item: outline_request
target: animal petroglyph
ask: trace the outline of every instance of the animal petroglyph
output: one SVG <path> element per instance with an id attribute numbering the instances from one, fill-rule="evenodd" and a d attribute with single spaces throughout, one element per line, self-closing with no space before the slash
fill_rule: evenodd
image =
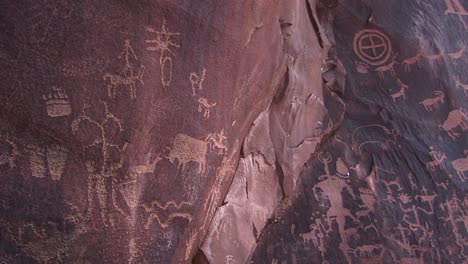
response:
<path id="1" fill-rule="evenodd" d="M 203 110 L 203 114 L 204 118 L 208 119 L 210 116 L 211 107 L 212 109 L 218 103 L 214 102 L 216 103 L 209 103 L 207 99 L 203 97 L 200 97 L 198 100 L 198 112 L 202 112 Z"/>
<path id="2" fill-rule="evenodd" d="M 461 88 L 464 92 L 466 96 L 468 89 L 468 84 L 465 84 L 461 82 L 459 78 L 455 76 L 454 78 L 455 80 L 455 84 L 457 89 Z"/>
<path id="3" fill-rule="evenodd" d="M 425 56 L 429 61 L 429 62 L 433 67 L 434 63 L 441 64 L 445 63 L 444 62 L 444 58 L 445 52 L 441 50 L 437 53 L 431 54 L 429 55 L 425 55 Z"/>
<path id="4" fill-rule="evenodd" d="M 460 47 L 458 51 L 453 51 L 455 52 L 448 53 L 448 56 L 452 58 L 453 59 L 459 59 L 463 57 L 464 53 L 466 50 L 466 44 L 461 42 Z"/>
<path id="5" fill-rule="evenodd" d="M 175 43 L 174 37 L 181 34 L 177 32 L 171 32 L 167 30 L 166 24 L 166 20 L 163 20 L 160 32 L 152 27 L 148 26 L 144 27 L 146 31 L 156 34 L 156 39 L 148 39 L 144 41 L 151 45 L 146 47 L 147 50 L 160 52 L 160 58 L 159 60 L 161 68 L 161 81 L 164 87 L 171 85 L 172 75 L 172 58 L 169 56 L 171 55 L 175 57 L 175 54 L 172 49 L 175 48 L 180 48 L 179 44 Z"/>
<path id="6" fill-rule="evenodd" d="M 138 72 L 135 72 L 135 67 L 131 61 L 137 61 L 138 59 L 134 50 L 131 45 L 130 40 L 125 40 L 124 49 L 119 58 L 124 59 L 125 64 L 121 73 L 117 74 L 106 73 L 103 77 L 104 80 L 110 82 L 107 86 L 108 92 L 108 96 L 115 99 L 117 92 L 117 88 L 121 86 L 126 86 L 129 90 L 131 99 L 135 99 L 137 96 L 136 90 L 137 88 L 137 81 L 144 85 L 143 78 L 145 67 L 140 64 Z"/>
<path id="7" fill-rule="evenodd" d="M 378 73 L 379 77 L 382 78 L 384 77 L 384 72 L 390 71 L 391 76 L 395 77 L 396 75 L 395 69 L 394 69 L 396 62 L 397 55 L 395 53 L 392 57 L 391 61 L 387 64 L 382 66 L 380 66 L 375 69 Z"/>
<path id="8" fill-rule="evenodd" d="M 149 206 L 144 204 L 142 206 L 147 213 L 149 213 L 148 219 L 145 225 L 145 229 L 149 229 L 155 220 L 157 221 L 162 228 L 167 228 L 170 224 L 174 218 L 182 218 L 187 219 L 190 223 L 192 219 L 192 214 L 187 206 L 192 206 L 193 203 L 185 201 L 178 203 L 174 201 L 170 201 L 162 205 L 158 200 L 152 202 Z M 168 217 L 164 217 L 165 214 Z M 167 212 L 170 211 L 170 213 Z"/>
<path id="9" fill-rule="evenodd" d="M 421 104 L 422 104 L 426 110 L 427 111 L 432 111 L 437 110 L 439 109 L 439 105 L 440 103 L 444 103 L 445 95 L 442 91 L 438 90 L 437 90 L 433 92 L 434 97 L 426 99 L 418 103 Z"/>
<path id="10" fill-rule="evenodd" d="M 388 149 L 390 142 L 395 143 L 398 134 L 396 130 L 391 130 L 381 125 L 367 125 L 359 127 L 354 130 L 352 134 L 352 144 L 353 149 L 359 153 L 361 153 L 363 147 L 368 144 L 374 145 L 378 146 L 383 149 Z"/>
<path id="11" fill-rule="evenodd" d="M 50 117 L 57 117 L 70 115 L 72 111 L 71 106 L 68 95 L 66 93 L 63 89 L 53 86 L 51 91 L 46 95 L 43 95 L 43 100 L 45 101 L 47 113 Z"/>
<path id="12" fill-rule="evenodd" d="M 227 147 L 225 145 L 226 137 L 224 134 L 224 129 L 222 129 L 221 132 L 217 133 L 209 133 L 205 139 L 207 143 L 210 147 L 210 149 L 218 149 L 220 155 L 221 154 L 225 152 L 223 151 L 227 151 Z"/>
<path id="13" fill-rule="evenodd" d="M 390 41 L 388 37 L 382 32 L 378 30 L 372 29 L 363 29 L 354 35 L 353 44 L 354 52 L 360 60 L 370 65 L 376 66 L 385 64 L 390 58 L 392 53 L 392 46 Z"/>
<path id="14" fill-rule="evenodd" d="M 446 158 L 445 154 L 442 154 L 441 156 L 432 161 L 427 162 L 426 165 L 427 169 L 431 171 L 435 171 L 437 168 L 444 169 L 444 162 L 446 159 Z"/>
<path id="15" fill-rule="evenodd" d="M 468 158 L 462 158 L 454 160 L 452 163 L 451 163 L 453 167 L 457 172 L 457 173 L 464 182 L 465 179 L 464 174 L 468 169 Z"/>
<path id="16" fill-rule="evenodd" d="M 423 57 L 423 52 L 421 47 L 419 47 L 415 56 L 409 58 L 402 61 L 402 63 L 404 66 L 406 72 L 410 72 L 411 70 L 411 66 L 415 64 L 418 64 L 416 65 L 420 66 L 420 61 Z"/>
<path id="17" fill-rule="evenodd" d="M 11 169 L 15 167 L 16 167 L 16 163 L 17 159 L 20 154 L 19 149 L 16 143 L 8 137 L 5 137 L 4 140 L 0 140 L 0 166 L 7 165 Z"/>
<path id="18" fill-rule="evenodd" d="M 207 142 L 192 137 L 184 134 L 178 134 L 175 138 L 174 142 L 169 154 L 168 159 L 173 163 L 177 158 L 178 162 L 178 168 L 183 170 L 186 164 L 191 161 L 198 163 L 198 172 L 201 173 L 205 172 L 206 159 L 207 149 L 208 149 Z"/>
<path id="19" fill-rule="evenodd" d="M 206 73 L 206 69 L 204 67 L 201 74 L 201 78 L 196 72 L 191 72 L 189 77 L 191 84 L 192 91 L 192 95 L 194 96 L 197 94 L 197 90 L 200 91 L 204 88 L 203 87 L 202 85 L 205 78 Z"/>
<path id="20" fill-rule="evenodd" d="M 406 90 L 409 88 L 408 85 L 404 84 L 399 78 L 397 81 L 397 84 L 400 89 L 397 93 L 391 94 L 391 96 L 394 102 L 396 102 L 396 99 L 400 97 L 403 97 L 401 98 L 406 99 Z"/>
<path id="21" fill-rule="evenodd" d="M 459 127 L 461 127 L 463 132 L 464 131 L 468 129 L 467 118 L 468 118 L 466 113 L 462 108 L 451 111 L 449 114 L 445 122 L 441 125 L 439 125 L 439 127 L 446 131 L 450 137 L 454 140 L 456 140 L 460 135 L 460 133 L 453 131 Z"/>
<path id="22" fill-rule="evenodd" d="M 468 29 L 468 25 L 466 24 L 464 16 L 467 16 L 468 14 L 468 13 L 464 8 L 463 4 L 459 2 L 461 1 L 459 0 L 445 0 L 447 7 L 445 14 L 446 15 L 452 14 L 458 16 L 465 29 Z"/>

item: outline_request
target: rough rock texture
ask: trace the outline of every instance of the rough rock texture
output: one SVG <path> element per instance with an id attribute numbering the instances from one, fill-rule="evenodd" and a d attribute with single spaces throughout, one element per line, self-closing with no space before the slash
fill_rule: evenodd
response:
<path id="1" fill-rule="evenodd" d="M 47 0 L 5 0 L 0 5 L 0 263 L 322 263 L 465 263 L 468 255 L 467 228 L 467 89 L 467 4 L 460 0 L 405 1 L 321 0 L 255 1 L 205 0 L 201 1 Z"/>

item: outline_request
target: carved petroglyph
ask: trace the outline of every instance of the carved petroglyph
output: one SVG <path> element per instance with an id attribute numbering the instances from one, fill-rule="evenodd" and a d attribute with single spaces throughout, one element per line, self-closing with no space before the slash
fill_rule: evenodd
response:
<path id="1" fill-rule="evenodd" d="M 468 29 L 468 25 L 466 24 L 464 16 L 467 16 L 468 14 L 468 13 L 464 8 L 463 4 L 459 1 L 461 0 L 445 0 L 447 7 L 447 8 L 444 13 L 447 15 L 452 14 L 458 16 L 465 29 Z"/>
<path id="2" fill-rule="evenodd" d="M 468 158 L 461 158 L 455 160 L 451 163 L 453 167 L 457 172 L 457 173 L 463 181 L 466 179 L 464 175 L 465 173 L 468 169 Z"/>
<path id="3" fill-rule="evenodd" d="M 175 57 L 175 52 L 171 49 L 176 48 L 180 48 L 179 44 L 175 43 L 174 37 L 181 34 L 177 32 L 171 32 L 167 30 L 166 23 L 164 19 L 160 31 L 157 30 L 149 26 L 144 27 L 146 31 L 156 34 L 156 39 L 148 39 L 144 41 L 151 45 L 145 48 L 150 51 L 156 51 L 160 53 L 160 60 L 159 60 L 161 68 L 161 82 L 164 87 L 170 86 L 172 78 L 172 68 L 173 64 L 171 55 Z"/>
<path id="4" fill-rule="evenodd" d="M 155 220 L 157 221 L 162 228 L 167 228 L 170 224 L 175 218 L 180 218 L 187 219 L 190 223 L 192 219 L 192 215 L 187 207 L 193 205 L 193 203 L 185 201 L 178 203 L 174 201 L 170 201 L 164 204 L 163 206 L 160 202 L 156 200 L 149 205 L 144 205 L 146 204 L 141 205 L 144 209 L 149 215 L 144 228 L 149 229 Z M 163 213 L 159 212 L 162 211 Z M 170 211 L 170 213 L 167 212 Z"/>
<path id="5" fill-rule="evenodd" d="M 460 45 L 459 43 L 459 50 L 449 53 L 446 54 L 453 59 L 459 59 L 463 57 L 464 53 L 466 50 L 466 45 L 465 43 L 461 43 Z"/>
<path id="6" fill-rule="evenodd" d="M 45 177 L 47 172 L 46 167 L 46 154 L 45 149 L 38 147 L 40 146 L 34 145 L 30 145 L 29 147 L 28 145 L 29 155 L 29 162 L 31 174 L 32 177 L 43 178 Z"/>
<path id="7" fill-rule="evenodd" d="M 344 190 L 347 190 L 349 194 L 353 195 L 352 189 L 348 186 L 349 178 L 336 175 L 331 175 L 328 165 L 332 159 L 331 155 L 328 153 L 319 153 L 317 158 L 324 164 L 325 175 L 319 176 L 319 180 L 324 179 L 315 186 L 313 191 L 316 200 L 320 202 L 324 194 L 328 199 L 330 204 L 326 214 L 327 222 L 337 221 L 341 238 L 341 242 L 340 246 L 349 262 L 350 260 L 347 254 L 349 249 L 347 236 L 345 230 L 345 217 L 352 217 L 352 215 L 348 209 L 343 207 L 343 198 L 341 194 Z M 324 193 L 320 194 L 320 189 Z"/>
<path id="8" fill-rule="evenodd" d="M 120 74 L 116 74 L 106 73 L 103 77 L 104 80 L 109 82 L 107 86 L 108 92 L 108 96 L 115 99 L 117 92 L 117 88 L 121 86 L 126 86 L 129 90 L 131 99 L 135 99 L 137 96 L 136 90 L 137 88 L 137 82 L 140 82 L 143 86 L 143 77 L 145 69 L 144 65 L 140 65 L 138 72 L 135 71 L 135 67 L 131 61 L 137 61 L 138 59 L 134 50 L 131 45 L 130 40 L 125 40 L 123 52 L 119 56 L 119 58 L 123 59 L 125 63 L 122 71 Z"/>
<path id="9" fill-rule="evenodd" d="M 400 89 L 397 93 L 391 94 L 391 96 L 394 102 L 396 102 L 396 99 L 400 97 L 402 97 L 404 101 L 406 98 L 406 90 L 409 88 L 408 85 L 404 84 L 399 78 L 397 81 L 397 84 Z"/>
<path id="10" fill-rule="evenodd" d="M 201 97 L 197 100 L 198 104 L 198 112 L 202 112 L 203 110 L 203 115 L 205 119 L 208 119 L 210 116 L 210 112 L 212 107 L 216 106 L 217 103 L 210 103 L 207 101 L 209 100 L 204 97 Z"/>
<path id="11" fill-rule="evenodd" d="M 444 58 L 445 52 L 443 50 L 439 50 L 439 52 L 434 54 L 426 55 L 424 56 L 430 61 L 428 62 L 432 65 L 430 66 L 434 66 L 434 63 L 441 64 L 445 63 L 444 62 Z"/>
<path id="12" fill-rule="evenodd" d="M 205 78 L 206 73 L 206 69 L 204 67 L 201 74 L 201 78 L 196 72 L 191 72 L 189 78 L 191 82 L 192 94 L 194 97 L 197 93 L 197 90 L 200 91 L 204 88 L 203 87 L 202 85 Z"/>
<path id="13" fill-rule="evenodd" d="M 67 149 L 59 145 L 53 145 L 47 147 L 46 158 L 50 176 L 51 176 L 52 180 L 56 181 L 60 180 L 64 171 L 67 159 L 68 151 Z"/>
<path id="14" fill-rule="evenodd" d="M 198 173 L 205 173 L 206 160 L 207 148 L 208 150 L 207 142 L 192 137 L 184 134 L 178 134 L 175 138 L 174 142 L 169 154 L 168 158 L 173 164 L 177 158 L 178 162 L 178 168 L 183 170 L 186 165 L 191 161 L 198 163 Z"/>
<path id="15" fill-rule="evenodd" d="M 430 98 L 428 98 L 418 103 L 423 105 L 426 111 L 432 111 L 437 110 L 439 109 L 439 105 L 440 103 L 444 103 L 445 95 L 442 91 L 438 90 L 437 90 L 433 92 L 434 97 Z"/>
<path id="16" fill-rule="evenodd" d="M 359 153 L 361 153 L 362 149 L 366 144 L 370 144 L 378 146 L 383 149 L 388 149 L 390 142 L 395 143 L 398 134 L 396 130 L 391 130 L 381 125 L 373 124 L 375 125 L 367 125 L 359 127 L 354 130 L 352 134 L 352 144 L 353 149 Z"/>
<path id="17" fill-rule="evenodd" d="M 468 84 L 466 84 L 462 83 L 458 77 L 456 76 L 454 76 L 455 84 L 457 89 L 461 88 L 464 92 L 466 96 L 468 89 Z"/>
<path id="18" fill-rule="evenodd" d="M 114 162 L 111 158 L 111 152 L 121 152 L 121 147 L 113 142 L 115 135 L 110 135 L 105 128 L 114 127 L 119 132 L 123 132 L 123 121 L 110 112 L 107 102 L 101 102 L 104 111 L 100 114 L 102 118 L 94 118 L 92 114 L 88 113 L 91 105 L 85 104 L 82 109 L 81 112 L 71 125 L 73 135 L 78 135 L 82 124 L 89 125 L 97 129 L 98 134 L 92 135 L 93 139 L 92 143 L 84 146 L 86 148 L 91 148 L 95 147 L 99 148 L 100 160 L 86 160 L 86 168 L 88 172 L 87 209 L 86 215 L 87 219 L 91 218 L 94 208 L 95 202 L 101 207 L 101 219 L 106 226 L 108 214 L 107 203 L 109 192 L 104 178 L 111 177 L 119 165 L 118 162 Z M 112 199 L 115 199 L 116 187 L 112 182 L 110 188 L 112 194 Z M 112 204 L 117 205 L 116 200 Z"/>
<path id="19" fill-rule="evenodd" d="M 36 145 L 28 145 L 29 155 L 29 162 L 30 166 L 31 176 L 39 178 L 43 178 L 49 173 L 53 181 L 59 181 L 61 178 L 65 168 L 68 152 L 68 150 L 62 146 L 56 145 L 47 146 L 46 148 L 42 148 Z"/>
<path id="20" fill-rule="evenodd" d="M 44 101 L 46 105 L 47 114 L 51 117 L 57 117 L 70 115 L 72 111 L 70 101 L 68 96 L 64 90 L 60 88 L 53 86 L 51 90 L 47 95 L 42 96 Z"/>
<path id="21" fill-rule="evenodd" d="M 209 133 L 205 139 L 208 144 L 210 147 L 210 149 L 218 149 L 218 153 L 223 155 L 224 151 L 227 151 L 227 147 L 225 146 L 225 142 L 227 138 L 224 134 L 224 129 L 222 129 L 221 132 L 217 133 Z"/>
<path id="22" fill-rule="evenodd" d="M 382 66 L 380 66 L 375 69 L 378 73 L 379 77 L 382 78 L 384 77 L 384 73 L 388 71 L 390 72 L 391 76 L 395 77 L 396 75 L 395 69 L 394 69 L 396 62 L 397 54 L 393 54 L 391 61 L 387 64 Z"/>
<path id="23" fill-rule="evenodd" d="M 423 52 L 421 47 L 418 47 L 418 49 L 416 55 L 407 59 L 403 60 L 402 63 L 404 66 L 406 72 L 410 72 L 411 70 L 411 66 L 415 64 L 418 64 L 416 65 L 420 66 L 420 61 L 423 57 Z"/>
<path id="24" fill-rule="evenodd" d="M 391 43 L 389 39 L 385 34 L 378 30 L 372 29 L 363 29 L 354 35 L 353 44 L 354 52 L 360 60 L 370 65 L 376 66 L 385 64 L 390 58 L 392 53 L 392 47 Z"/>
<path id="25" fill-rule="evenodd" d="M 364 63 L 359 61 L 355 61 L 356 68 L 357 72 L 364 74 L 367 74 L 369 71 L 369 65 L 368 65 Z"/>
<path id="26" fill-rule="evenodd" d="M 156 166 L 158 163 L 162 158 L 160 156 L 156 156 L 151 162 L 151 156 L 154 155 L 150 152 L 147 156 L 147 159 L 145 164 L 134 166 L 130 167 L 130 170 L 129 170 L 131 174 L 135 175 L 135 177 L 147 173 L 153 173 L 155 170 Z"/>
<path id="27" fill-rule="evenodd" d="M 461 127 L 462 131 L 466 131 L 468 129 L 468 125 L 467 121 L 468 117 L 466 113 L 463 109 L 459 108 L 461 109 L 457 109 L 450 112 L 445 122 L 441 125 L 439 125 L 439 127 L 446 131 L 450 137 L 454 140 L 456 140 L 460 135 L 460 133 L 453 131 L 459 127 Z"/>
<path id="28" fill-rule="evenodd" d="M 437 157 L 432 161 L 427 162 L 426 165 L 427 169 L 431 171 L 435 171 L 437 169 L 444 169 L 444 161 L 446 160 L 446 156 L 445 154 L 441 154 L 441 156 Z"/>
<path id="29" fill-rule="evenodd" d="M 16 167 L 16 163 L 17 159 L 20 155 L 19 149 L 17 144 L 11 139 L 8 137 L 4 137 L 4 140 L 0 140 L 0 166 L 7 165 L 11 169 L 15 167 Z"/>

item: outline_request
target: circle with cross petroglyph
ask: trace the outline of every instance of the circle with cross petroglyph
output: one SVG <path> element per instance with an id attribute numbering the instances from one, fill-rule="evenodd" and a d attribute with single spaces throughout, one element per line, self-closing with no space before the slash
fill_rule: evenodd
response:
<path id="1" fill-rule="evenodd" d="M 390 59 L 392 52 L 392 48 L 391 43 L 388 37 L 380 31 L 372 29 L 365 29 L 360 31 L 354 36 L 353 43 L 354 52 L 355 52 L 359 59 L 368 64 L 376 66 L 381 65 L 385 63 Z"/>

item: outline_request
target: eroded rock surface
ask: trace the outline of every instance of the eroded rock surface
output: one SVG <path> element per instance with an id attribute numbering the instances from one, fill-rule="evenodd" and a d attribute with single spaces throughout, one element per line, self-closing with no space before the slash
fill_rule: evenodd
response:
<path id="1" fill-rule="evenodd" d="M 466 50 L 468 7 L 462 0 L 394 2 L 353 0 L 225 1 L 112 1 L 6 0 L 0 8 L 0 182 L 0 262 L 5 263 L 287 263 L 464 263 L 467 258 L 467 132 Z"/>

